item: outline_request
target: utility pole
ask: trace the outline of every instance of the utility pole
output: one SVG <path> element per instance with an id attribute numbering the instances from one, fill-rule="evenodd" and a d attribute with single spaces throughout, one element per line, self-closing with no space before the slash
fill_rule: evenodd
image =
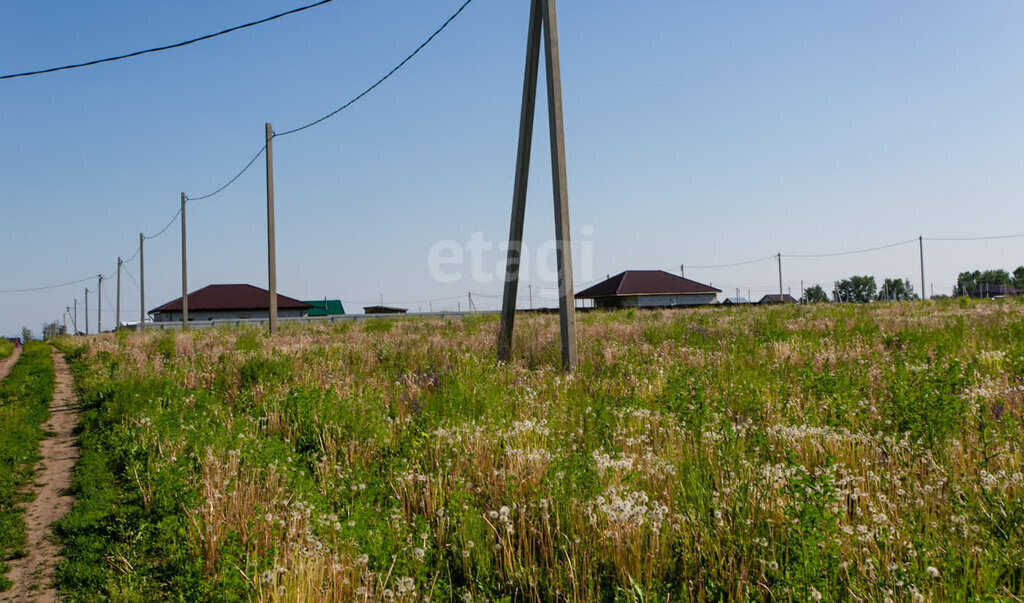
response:
<path id="1" fill-rule="evenodd" d="M 139 281 L 140 289 L 140 311 L 139 332 L 143 332 L 145 325 L 145 287 L 144 236 L 141 231 L 139 234 L 139 241 L 140 277 Z"/>
<path id="2" fill-rule="evenodd" d="M 685 265 L 683 264 L 681 264 L 681 277 L 685 278 Z"/>
<path id="3" fill-rule="evenodd" d="M 556 0 L 532 0 L 528 30 L 518 149 L 504 291 L 498 345 L 498 360 L 508 361 L 511 356 L 522 242 L 523 225 L 529 170 L 542 38 L 544 42 L 554 205 L 560 324 L 563 369 L 573 371 L 577 364 L 576 324 L 571 250 L 564 128 L 556 4 Z"/>
<path id="4" fill-rule="evenodd" d="M 89 335 L 89 323 L 88 300 L 88 295 L 89 291 L 88 288 L 85 288 L 85 304 L 84 308 L 85 320 L 85 335 Z"/>
<path id="5" fill-rule="evenodd" d="M 277 305 L 276 253 L 273 166 L 272 142 L 274 135 L 271 123 L 265 123 L 266 162 L 267 217 L 268 245 L 268 274 L 269 296 L 269 334 L 274 334 L 277 329 L 278 316 Z"/>
<path id="6" fill-rule="evenodd" d="M 470 312 L 474 311 L 474 307 L 471 292 L 468 292 L 468 305 L 467 307 Z"/>
<path id="7" fill-rule="evenodd" d="M 921 275 L 921 296 L 923 301 L 925 298 L 925 278 L 924 269 L 923 246 L 923 236 L 919 236 L 920 263 Z"/>
<path id="8" fill-rule="evenodd" d="M 121 276 L 122 260 L 119 256 L 117 260 L 116 297 L 116 313 L 115 332 L 120 329 L 121 321 Z"/>
<path id="9" fill-rule="evenodd" d="M 934 298 L 934 284 L 931 284 L 931 292 L 930 297 Z"/>
<path id="10" fill-rule="evenodd" d="M 188 329 L 189 312 L 188 303 L 187 276 L 187 256 L 186 233 L 186 196 L 183 191 L 180 198 L 181 238 L 182 290 L 182 330 Z"/>
<path id="11" fill-rule="evenodd" d="M 98 275 L 97 304 L 97 334 L 102 334 L 102 285 L 103 275 Z"/>
<path id="12" fill-rule="evenodd" d="M 806 296 L 805 295 L 804 281 L 801 278 L 800 284 L 800 288 L 801 296 L 799 302 L 803 303 Z"/>
<path id="13" fill-rule="evenodd" d="M 529 286 L 528 284 L 529 294 L 529 300 L 530 310 L 534 309 L 532 291 L 532 284 L 530 284 Z"/>
<path id="14" fill-rule="evenodd" d="M 74 335 L 78 336 L 77 319 L 77 298 L 75 298 L 73 308 L 74 308 L 73 319 L 73 327 L 75 331 Z"/>
<path id="15" fill-rule="evenodd" d="M 66 307 L 66 311 L 62 317 L 63 323 L 63 327 L 65 334 L 67 330 L 67 320 L 68 316 L 70 313 L 70 307 Z"/>
<path id="16" fill-rule="evenodd" d="M 779 280 L 779 292 L 780 302 L 782 299 L 783 292 L 782 275 L 781 252 L 777 253 L 778 268 Z"/>

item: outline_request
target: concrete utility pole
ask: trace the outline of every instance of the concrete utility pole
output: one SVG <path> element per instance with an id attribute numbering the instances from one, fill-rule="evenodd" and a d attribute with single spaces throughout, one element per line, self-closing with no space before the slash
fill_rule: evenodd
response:
<path id="1" fill-rule="evenodd" d="M 529 296 L 529 301 L 531 311 L 534 308 L 533 303 L 532 288 L 532 284 L 530 284 L 529 286 L 528 284 Z"/>
<path id="2" fill-rule="evenodd" d="M 498 359 L 504 361 L 510 360 L 518 288 L 526 194 L 528 183 L 541 44 L 544 39 L 547 82 L 549 124 L 554 200 L 560 324 L 563 369 L 573 371 L 577 364 L 576 324 L 571 250 L 565 146 L 556 4 L 555 0 L 532 0 L 528 31 L 519 138 L 507 261 L 506 276 L 498 341 Z"/>
<path id="3" fill-rule="evenodd" d="M 139 236 L 139 241 L 140 277 L 139 281 L 140 291 L 140 312 L 139 331 L 144 330 L 145 322 L 145 272 L 144 268 L 145 264 L 144 259 L 144 235 L 140 231 Z"/>
<path id="4" fill-rule="evenodd" d="M 183 191 L 180 198 L 181 240 L 182 287 L 182 330 L 188 329 L 189 312 L 188 303 L 187 274 L 187 254 L 186 231 L 186 196 Z"/>
<path id="5" fill-rule="evenodd" d="M 801 278 L 800 285 L 800 293 L 801 291 L 800 300 L 798 300 L 802 303 L 804 302 L 805 294 L 804 282 Z"/>
<path id="6" fill-rule="evenodd" d="M 921 277 L 921 297 L 923 301 L 925 298 L 925 278 L 924 269 L 923 246 L 923 236 L 919 236 L 920 263 Z"/>
<path id="7" fill-rule="evenodd" d="M 277 304 L 276 256 L 274 194 L 272 141 L 274 134 L 270 123 L 265 123 L 266 160 L 267 217 L 268 245 L 269 316 L 269 331 L 271 335 L 276 332 L 278 319 Z"/>
<path id="8" fill-rule="evenodd" d="M 781 252 L 777 254 L 778 267 L 779 281 L 779 290 L 780 302 L 782 299 L 783 292 L 782 275 Z"/>
<path id="9" fill-rule="evenodd" d="M 84 306 L 85 322 L 85 335 L 89 335 L 89 323 L 88 300 L 88 295 L 89 291 L 88 288 L 85 288 L 85 302 Z"/>
<path id="10" fill-rule="evenodd" d="M 67 321 L 68 317 L 70 314 L 70 307 L 68 306 L 62 318 L 63 318 L 63 323 L 65 334 L 67 330 Z"/>
<path id="11" fill-rule="evenodd" d="M 121 323 L 121 276 L 122 260 L 119 256 L 117 260 L 116 297 L 116 312 L 115 316 L 116 320 L 115 327 L 115 331 L 119 330 Z"/>
<path id="12" fill-rule="evenodd" d="M 102 285 L 103 276 L 98 274 L 97 304 L 97 335 L 102 333 Z"/>
<path id="13" fill-rule="evenodd" d="M 77 298 L 75 298 L 73 308 L 74 308 L 73 319 L 73 327 L 75 332 L 76 337 L 78 333 L 77 322 Z"/>
<path id="14" fill-rule="evenodd" d="M 685 265 L 683 264 L 681 264 L 681 277 L 685 278 Z"/>

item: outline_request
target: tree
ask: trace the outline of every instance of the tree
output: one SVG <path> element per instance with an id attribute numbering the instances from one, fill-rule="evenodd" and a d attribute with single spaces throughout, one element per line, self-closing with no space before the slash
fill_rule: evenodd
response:
<path id="1" fill-rule="evenodd" d="M 31 330 L 24 326 L 21 333 L 22 341 L 27 342 L 33 339 L 33 334 Z"/>
<path id="2" fill-rule="evenodd" d="M 908 279 L 891 279 L 887 278 L 877 294 L 877 299 L 891 301 L 907 301 L 920 299 L 914 292 L 913 286 Z"/>
<path id="3" fill-rule="evenodd" d="M 976 271 L 961 272 L 958 277 L 956 289 L 957 289 L 957 295 L 979 295 L 985 285 L 1009 285 L 1019 279 L 1024 281 L 1024 266 L 1023 266 L 1014 271 L 1014 276 L 1012 280 L 1010 275 L 1007 271 L 1000 269 L 980 271 Z"/>
<path id="4" fill-rule="evenodd" d="M 1024 266 L 1020 266 L 1014 270 L 1012 274 L 1012 284 L 1015 288 L 1024 290 Z"/>
<path id="5" fill-rule="evenodd" d="M 874 276 L 853 276 L 848 279 L 838 282 L 836 289 L 836 295 L 839 301 L 858 303 L 868 303 L 875 299 L 877 288 Z"/>
<path id="6" fill-rule="evenodd" d="M 820 285 L 814 285 L 804 290 L 804 294 L 801 303 L 827 303 L 829 300 L 827 294 Z"/>
<path id="7" fill-rule="evenodd" d="M 44 341 L 65 334 L 66 328 L 58 322 L 53 322 L 44 324 L 43 329 L 43 335 Z"/>

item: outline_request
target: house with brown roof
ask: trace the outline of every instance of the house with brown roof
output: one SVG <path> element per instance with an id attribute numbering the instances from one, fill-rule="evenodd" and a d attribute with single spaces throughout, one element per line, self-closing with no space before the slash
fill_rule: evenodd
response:
<path id="1" fill-rule="evenodd" d="M 269 290 L 246 284 L 220 284 L 210 285 L 188 294 L 189 322 L 225 320 L 234 320 L 269 319 Z M 278 318 L 297 318 L 306 316 L 313 307 L 309 304 L 289 297 L 277 294 Z M 184 308 L 180 297 L 148 312 L 154 322 L 181 322 Z"/>
<path id="2" fill-rule="evenodd" d="M 762 297 L 757 303 L 759 304 L 798 303 L 798 300 L 788 294 L 768 294 Z"/>
<path id="3" fill-rule="evenodd" d="M 596 308 L 628 308 L 632 307 L 651 308 L 703 305 L 715 303 L 721 290 L 701 283 L 660 270 L 628 270 L 590 287 L 576 294 L 575 299 L 592 299 Z"/>

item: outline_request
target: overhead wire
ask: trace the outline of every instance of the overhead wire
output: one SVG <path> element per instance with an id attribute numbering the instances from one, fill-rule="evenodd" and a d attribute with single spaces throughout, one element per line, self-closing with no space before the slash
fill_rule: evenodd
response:
<path id="1" fill-rule="evenodd" d="M 186 201 L 198 201 L 210 198 L 220 193 L 229 187 L 243 175 L 256 161 L 266 150 L 266 143 L 260 149 L 244 167 L 233 177 L 225 184 L 216 190 L 210 193 L 204 195 L 193 197 L 186 195 Z"/>
<path id="2" fill-rule="evenodd" d="M 858 254 L 871 252 L 900 246 L 919 241 L 917 238 L 907 240 L 885 245 L 869 248 L 843 252 L 812 254 L 782 254 L 782 258 L 808 258 L 833 257 Z"/>
<path id="3" fill-rule="evenodd" d="M 315 8 L 329 3 L 334 0 L 322 0 L 318 2 L 287 11 L 266 18 L 236 26 L 214 33 L 201 36 L 180 42 L 119 55 L 85 62 L 4 75 L 0 76 L 0 80 L 19 78 L 85 67 L 122 60 L 139 56 L 178 48 L 214 38 L 240 30 L 272 21 L 287 16 Z"/>
<path id="4" fill-rule="evenodd" d="M 923 240 L 928 241 L 971 241 L 994 240 L 1010 239 L 1015 238 L 1020 238 L 1024 237 L 1024 234 L 1015 234 L 1011 235 L 991 236 L 967 237 L 955 237 L 951 238 L 929 237 L 923 237 Z"/>
<path id="5" fill-rule="evenodd" d="M 336 115 L 354 104 L 382 84 L 403 67 L 426 47 L 458 17 L 473 0 L 466 0 L 452 15 L 409 55 L 369 87 L 341 106 L 327 114 L 304 125 L 279 133 L 275 133 L 273 137 L 281 137 L 296 133 L 316 125 Z"/>

